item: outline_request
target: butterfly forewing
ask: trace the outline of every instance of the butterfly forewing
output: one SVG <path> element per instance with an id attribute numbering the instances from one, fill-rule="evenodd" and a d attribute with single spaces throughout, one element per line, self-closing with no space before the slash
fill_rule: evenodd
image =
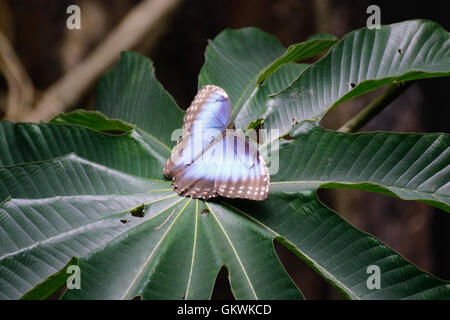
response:
<path id="1" fill-rule="evenodd" d="M 217 135 L 223 134 L 230 121 L 231 111 L 230 102 L 228 96 L 224 90 L 219 87 L 211 85 L 208 85 L 201 88 L 188 109 L 184 118 L 183 130 L 183 134 L 172 151 L 171 156 L 166 163 L 164 169 L 164 174 L 168 177 L 174 177 L 177 173 L 195 160 L 199 155 Z"/>

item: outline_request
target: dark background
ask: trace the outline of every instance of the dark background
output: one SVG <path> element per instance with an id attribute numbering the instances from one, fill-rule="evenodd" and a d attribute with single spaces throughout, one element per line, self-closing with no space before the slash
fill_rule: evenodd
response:
<path id="1" fill-rule="evenodd" d="M 450 1 L 420 1 L 314 0 L 185 0 L 165 23 L 166 27 L 156 43 L 150 46 L 145 36 L 138 46 L 132 49 L 147 55 L 154 61 L 157 77 L 183 108 L 188 107 L 197 90 L 197 76 L 204 61 L 204 52 L 208 39 L 212 39 L 225 28 L 241 28 L 247 26 L 256 26 L 277 36 L 285 46 L 305 40 L 309 35 L 320 32 L 332 33 L 340 38 L 348 32 L 365 26 L 368 15 L 365 8 L 376 3 L 381 9 L 381 23 L 386 24 L 420 18 L 433 20 L 441 24 L 446 30 L 450 30 Z M 8 38 L 32 81 L 38 95 L 79 63 L 103 40 L 105 36 L 127 13 L 132 7 L 140 2 L 135 0 L 69 0 L 0 0 L 0 28 Z M 450 215 L 419 202 L 410 202 L 355 190 L 319 190 L 319 197 L 357 227 L 370 233 L 380 239 L 421 268 L 445 279 L 450 279 Z M 437 78 L 418 81 L 380 115 L 364 127 L 363 131 L 379 130 L 413 132 L 449 132 L 450 122 L 448 91 L 450 87 L 450 78 Z M 275 244 L 281 260 L 306 297 L 312 299 L 342 299 L 341 295 L 304 263 L 283 247 Z M 381 92 L 381 89 L 346 103 L 328 114 L 321 123 L 326 127 L 336 129 Z M 64 26 L 67 18 L 66 9 L 71 4 L 80 5 L 82 13 L 82 30 L 70 31 Z M 222 269 L 213 296 L 218 299 L 232 297 L 226 277 L 226 271 Z M 72 107 L 91 109 L 94 103 L 94 85 Z M 5 108 L 8 89 L 6 81 L 0 76 L 0 114 Z"/>

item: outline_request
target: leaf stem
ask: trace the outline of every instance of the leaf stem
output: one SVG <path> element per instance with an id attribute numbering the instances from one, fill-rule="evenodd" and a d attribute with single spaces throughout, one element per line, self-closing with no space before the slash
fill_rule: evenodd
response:
<path id="1" fill-rule="evenodd" d="M 378 114 L 399 96 L 408 88 L 411 86 L 414 81 L 407 82 L 397 82 L 391 85 L 384 93 L 379 96 L 347 122 L 340 128 L 337 130 L 340 132 L 345 132 L 350 133 L 358 131 L 361 128 Z"/>

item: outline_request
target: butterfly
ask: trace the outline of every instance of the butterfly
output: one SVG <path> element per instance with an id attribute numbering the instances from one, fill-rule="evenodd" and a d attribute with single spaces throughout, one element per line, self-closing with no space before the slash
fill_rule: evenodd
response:
<path id="1" fill-rule="evenodd" d="M 178 141 L 164 167 L 164 175 L 173 181 L 173 187 L 180 195 L 204 199 L 220 196 L 231 198 L 244 198 L 254 200 L 263 200 L 268 196 L 270 181 L 269 172 L 263 158 L 248 137 L 245 137 L 237 132 L 230 123 L 231 113 L 230 99 L 224 89 L 214 85 L 205 85 L 198 92 L 184 116 L 183 133 Z"/>

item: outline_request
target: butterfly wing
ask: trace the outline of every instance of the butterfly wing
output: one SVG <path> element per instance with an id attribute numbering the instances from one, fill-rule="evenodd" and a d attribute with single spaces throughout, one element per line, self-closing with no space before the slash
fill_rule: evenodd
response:
<path id="1" fill-rule="evenodd" d="M 164 169 L 164 173 L 167 177 L 172 178 L 179 172 L 192 163 L 209 144 L 219 135 L 223 134 L 230 121 L 231 113 L 231 108 L 230 101 L 227 94 L 222 88 L 212 85 L 206 85 L 201 88 L 188 109 L 184 118 L 183 131 L 183 135 L 179 140 L 173 150 L 171 156 L 166 163 Z"/>
<path id="2" fill-rule="evenodd" d="M 269 192 L 270 178 L 267 167 L 262 157 L 257 150 L 249 140 L 237 134 L 229 133 L 224 137 L 220 137 L 214 141 L 206 151 L 190 165 L 178 172 L 174 178 L 174 187 L 182 196 L 190 196 L 196 198 L 208 199 L 219 195 L 231 198 L 246 198 L 252 200 L 264 200 L 267 196 Z"/>

